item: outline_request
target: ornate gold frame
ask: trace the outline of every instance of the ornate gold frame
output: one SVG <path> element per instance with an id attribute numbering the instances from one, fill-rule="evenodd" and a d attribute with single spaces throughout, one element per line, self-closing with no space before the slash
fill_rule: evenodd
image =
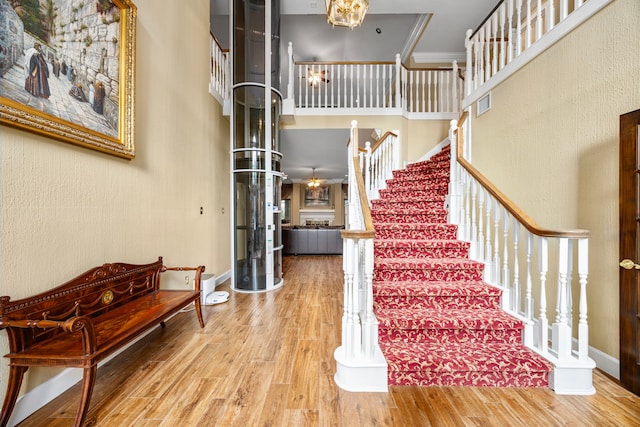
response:
<path id="1" fill-rule="evenodd" d="M 113 5 L 120 9 L 119 74 L 119 98 L 118 137 L 112 137 L 77 124 L 40 111 L 0 95 L 0 124 L 17 128 L 62 141 L 82 146 L 128 159 L 132 159 L 135 155 L 134 135 L 135 131 L 135 89 L 136 27 L 137 7 L 129 0 L 112 0 Z"/>

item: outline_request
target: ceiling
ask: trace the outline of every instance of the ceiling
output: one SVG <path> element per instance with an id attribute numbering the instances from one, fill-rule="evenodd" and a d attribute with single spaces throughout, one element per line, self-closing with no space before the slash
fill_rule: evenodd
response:
<path id="1" fill-rule="evenodd" d="M 404 64 L 449 63 L 454 60 L 465 62 L 465 34 L 467 30 L 477 28 L 500 0 L 370 0 L 370 6 L 362 26 L 352 30 L 332 26 L 326 22 L 326 8 L 324 0 L 280 0 L 281 18 L 280 26 L 281 56 L 286 62 L 287 44 L 292 41 L 295 61 L 394 61 L 396 53 L 400 54 Z M 311 178 L 312 167 L 316 167 L 316 177 L 334 182 L 342 182 L 347 171 L 346 152 L 350 119 L 345 118 L 345 129 L 287 129 L 281 131 L 281 149 L 283 153 L 282 170 L 294 182 Z M 229 0 L 211 0 L 211 30 L 224 48 L 229 48 Z M 360 135 L 370 135 L 372 130 L 361 130 Z"/>

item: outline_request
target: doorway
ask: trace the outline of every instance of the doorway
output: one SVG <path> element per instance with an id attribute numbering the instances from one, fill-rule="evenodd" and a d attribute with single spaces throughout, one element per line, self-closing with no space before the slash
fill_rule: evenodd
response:
<path id="1" fill-rule="evenodd" d="M 619 251 L 621 262 L 619 285 L 620 289 L 620 299 L 619 303 L 620 317 L 620 380 L 623 386 L 634 393 L 640 395 L 640 211 L 640 109 L 620 116 L 620 139 L 619 184 L 620 188 L 619 207 L 620 224 Z"/>

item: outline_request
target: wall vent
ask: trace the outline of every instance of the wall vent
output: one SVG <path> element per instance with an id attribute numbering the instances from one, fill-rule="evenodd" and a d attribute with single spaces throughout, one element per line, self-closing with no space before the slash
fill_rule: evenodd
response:
<path id="1" fill-rule="evenodd" d="M 477 103 L 477 116 L 479 116 L 491 109 L 491 92 L 489 92 L 478 100 Z"/>

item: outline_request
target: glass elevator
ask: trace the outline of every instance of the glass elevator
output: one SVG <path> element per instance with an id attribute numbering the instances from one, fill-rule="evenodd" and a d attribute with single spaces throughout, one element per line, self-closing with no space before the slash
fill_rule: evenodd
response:
<path id="1" fill-rule="evenodd" d="M 279 150 L 279 132 L 282 98 L 279 88 L 279 0 L 233 0 L 232 27 L 231 35 L 232 39 L 233 89 L 231 120 L 231 141 L 233 226 L 232 247 L 233 253 L 232 286 L 234 290 L 252 292 L 272 290 L 282 285 L 282 253 L 280 207 L 282 176 L 280 168 L 282 155 Z"/>

